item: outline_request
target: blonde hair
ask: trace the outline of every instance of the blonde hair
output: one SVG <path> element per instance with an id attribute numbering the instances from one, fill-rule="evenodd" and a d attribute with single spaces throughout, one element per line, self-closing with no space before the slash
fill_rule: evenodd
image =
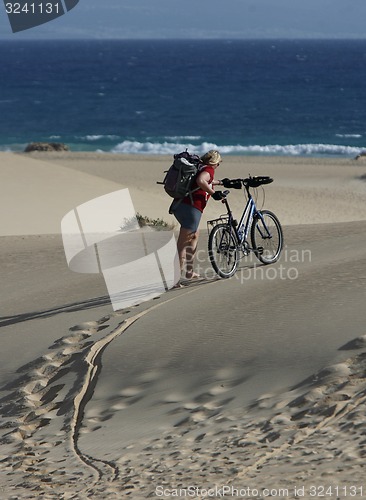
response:
<path id="1" fill-rule="evenodd" d="M 201 160 L 207 165 L 215 165 L 221 162 L 221 157 L 220 153 L 216 150 L 210 150 L 201 157 Z"/>

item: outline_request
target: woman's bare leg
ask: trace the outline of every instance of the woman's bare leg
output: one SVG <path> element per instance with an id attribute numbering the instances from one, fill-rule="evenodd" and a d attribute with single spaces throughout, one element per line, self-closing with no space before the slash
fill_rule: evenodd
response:
<path id="1" fill-rule="evenodd" d="M 193 265 L 197 247 L 199 231 L 193 232 L 190 230 L 181 227 L 177 243 L 178 254 L 180 263 L 181 271 L 185 271 L 186 278 L 190 278 L 194 275 L 193 270 Z"/>

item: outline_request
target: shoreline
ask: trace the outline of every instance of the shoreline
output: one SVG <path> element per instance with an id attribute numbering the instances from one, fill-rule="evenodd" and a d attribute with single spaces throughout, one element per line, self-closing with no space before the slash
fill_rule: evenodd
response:
<path id="1" fill-rule="evenodd" d="M 109 157 L 109 156 L 118 158 L 131 159 L 135 158 L 140 160 L 146 158 L 173 158 L 174 153 L 162 153 L 138 152 L 134 153 L 130 152 L 120 152 L 84 149 L 86 150 L 52 151 L 37 151 L 25 152 L 24 150 L 18 151 L 4 151 L 0 150 L 0 154 L 7 153 L 17 155 L 33 157 L 42 159 L 42 156 L 46 156 L 58 158 L 64 156 L 84 156 L 93 157 L 91 156 Z M 222 153 L 223 158 L 238 158 L 257 161 L 268 159 L 274 161 L 279 160 L 310 161 L 330 162 L 328 161 L 342 162 L 357 161 L 358 159 L 366 162 L 366 156 L 362 155 L 358 158 L 351 154 L 347 155 L 325 154 L 290 154 L 252 153 Z M 181 148 L 186 148 L 183 144 Z M 221 148 L 217 146 L 218 151 Z M 359 149 L 366 149 L 366 148 L 356 148 Z"/>

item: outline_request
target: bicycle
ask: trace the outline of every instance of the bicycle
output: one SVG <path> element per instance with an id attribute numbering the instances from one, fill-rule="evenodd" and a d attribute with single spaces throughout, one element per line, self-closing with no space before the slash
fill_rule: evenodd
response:
<path id="1" fill-rule="evenodd" d="M 241 251 L 245 257 L 251 252 L 264 264 L 270 264 L 277 261 L 283 248 L 283 233 L 281 225 L 277 217 L 273 212 L 266 210 L 258 210 L 250 190 L 274 181 L 268 176 L 247 177 L 249 178 L 228 180 L 230 186 L 239 189 L 244 188 L 243 192 L 247 195 L 247 202 L 238 225 L 234 218 L 228 202 L 227 196 L 231 191 L 224 191 L 222 201 L 228 213 L 216 219 L 207 222 L 209 236 L 208 245 L 209 259 L 216 273 L 223 278 L 229 278 L 236 273 Z M 249 234 L 250 234 L 251 247 L 249 243 Z"/>

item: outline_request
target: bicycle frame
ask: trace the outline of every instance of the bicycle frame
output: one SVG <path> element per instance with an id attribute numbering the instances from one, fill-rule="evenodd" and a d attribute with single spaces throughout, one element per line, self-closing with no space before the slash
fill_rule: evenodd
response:
<path id="1" fill-rule="evenodd" d="M 237 224 L 235 220 L 231 209 L 228 201 L 226 197 L 221 201 L 225 206 L 227 211 L 228 223 L 233 230 L 237 241 L 239 246 L 248 240 L 249 233 L 254 216 L 257 215 L 261 218 L 266 234 L 265 236 L 259 227 L 258 229 L 262 238 L 272 238 L 271 234 L 260 211 L 258 211 L 254 200 L 249 190 L 249 186 L 244 186 L 248 197 L 246 205 L 241 216 L 239 224 Z M 214 221 L 208 221 L 209 224 Z M 223 220 L 221 218 L 216 220 Z"/>
<path id="2" fill-rule="evenodd" d="M 247 193 L 248 199 L 240 220 L 239 224 L 236 224 L 230 207 L 227 198 L 223 198 L 222 202 L 226 207 L 230 225 L 234 230 L 238 243 L 241 244 L 247 240 L 254 215 L 258 212 L 253 198 L 247 186 L 245 188 Z M 268 235 L 268 228 L 266 228 Z"/>

